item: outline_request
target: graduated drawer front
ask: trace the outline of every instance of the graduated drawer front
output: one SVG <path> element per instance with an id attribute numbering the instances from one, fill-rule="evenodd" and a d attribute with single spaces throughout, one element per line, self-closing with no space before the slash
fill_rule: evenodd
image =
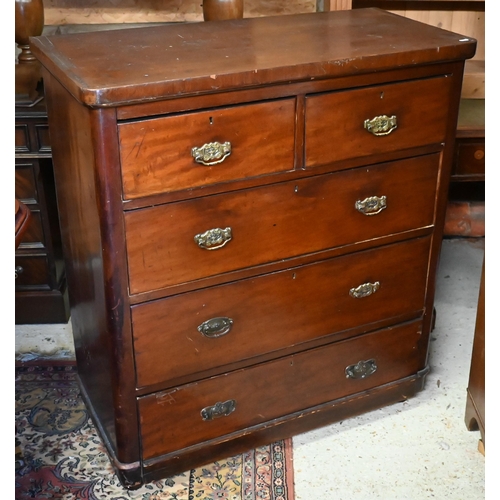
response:
<path id="1" fill-rule="evenodd" d="M 430 144 L 444 142 L 450 106 L 451 79 L 443 77 L 384 85 L 306 97 L 305 154 L 305 167 L 312 167 L 350 158 L 361 157 Z M 365 120 L 370 120 L 383 115 L 395 118 L 397 127 L 386 135 L 374 135 L 364 127 Z"/>
<path id="2" fill-rule="evenodd" d="M 290 170 L 294 168 L 295 99 L 280 100 L 212 110 L 118 124 L 124 199 L 130 199 L 160 193 L 164 193 Z M 199 148 L 214 141 L 220 144 L 230 142 L 232 152 L 220 163 L 207 166 L 196 162 L 192 154 L 192 147 Z M 214 157 L 209 163 L 220 161 Z"/>
<path id="3" fill-rule="evenodd" d="M 340 331 L 423 310 L 430 238 L 426 237 L 275 273 L 132 307 L 132 316 L 137 383 L 141 387 L 220 367 Z M 362 285 L 373 285 L 378 283 L 378 289 L 369 295 L 355 298 L 349 291 Z M 224 318 L 220 328 L 213 328 L 217 318 Z M 229 329 L 223 327 L 231 321 Z"/>
<path id="4" fill-rule="evenodd" d="M 143 452 L 143 458 L 148 459 L 222 436 L 327 402 L 353 394 L 412 375 L 419 370 L 420 350 L 426 348 L 421 344 L 421 323 L 415 322 L 369 334 L 258 365 L 169 390 L 152 394 L 138 399 Z M 364 378 L 347 378 L 346 367 L 370 360 L 369 366 L 376 367 L 375 371 Z M 225 403 L 234 400 L 234 410 L 230 414 L 217 416 L 209 409 L 219 403 Z M 205 409 L 205 413 L 214 415 L 212 420 L 204 420 L 201 412 Z"/>
<path id="5" fill-rule="evenodd" d="M 439 154 L 356 169 L 246 190 L 128 212 L 125 218 L 130 287 L 131 295 L 244 268 L 288 258 L 433 224 L 436 182 L 439 165 Z M 199 247 L 194 238 L 208 230 L 231 228 L 231 239 L 221 248 L 209 250 Z M 386 196 L 386 209 L 375 215 L 368 216 L 355 209 L 356 202 L 374 196 Z"/>

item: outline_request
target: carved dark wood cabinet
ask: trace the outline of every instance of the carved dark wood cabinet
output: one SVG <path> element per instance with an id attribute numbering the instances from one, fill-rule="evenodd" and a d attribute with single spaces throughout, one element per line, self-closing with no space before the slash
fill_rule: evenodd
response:
<path id="1" fill-rule="evenodd" d="M 60 323 L 68 322 L 70 312 L 59 225 L 47 115 L 39 68 L 35 65 L 16 65 L 16 91 L 32 86 L 31 95 L 23 92 L 16 93 L 15 118 L 15 196 L 29 208 L 31 216 L 27 229 L 16 252 L 15 259 L 15 324 Z"/>
<path id="2" fill-rule="evenodd" d="M 44 67 L 44 77 L 79 375 L 83 392 L 123 483 L 132 488 L 159 476 L 167 476 L 222 457 L 410 397 L 424 386 L 434 297 L 434 282 L 442 235 L 464 63 L 475 52 L 475 40 L 374 9 L 226 21 L 36 38 L 32 49 Z"/>

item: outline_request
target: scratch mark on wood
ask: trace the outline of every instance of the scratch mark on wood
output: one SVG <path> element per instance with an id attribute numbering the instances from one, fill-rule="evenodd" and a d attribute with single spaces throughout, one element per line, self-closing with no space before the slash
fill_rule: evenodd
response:
<path id="1" fill-rule="evenodd" d="M 173 394 L 174 392 L 175 394 L 176 390 L 166 393 L 165 392 L 157 394 L 156 397 L 157 404 L 161 405 L 170 404 L 170 405 L 176 403 L 175 397 L 174 399 Z"/>

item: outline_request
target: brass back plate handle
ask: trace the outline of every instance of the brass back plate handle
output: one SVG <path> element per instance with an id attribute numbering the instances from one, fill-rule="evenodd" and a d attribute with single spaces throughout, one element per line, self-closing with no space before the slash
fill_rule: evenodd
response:
<path id="1" fill-rule="evenodd" d="M 349 292 L 350 296 L 357 299 L 367 297 L 374 293 L 378 290 L 380 286 L 380 282 L 376 281 L 378 282 L 372 283 L 366 283 L 362 284 L 355 288 L 351 288 Z"/>
<path id="2" fill-rule="evenodd" d="M 216 338 L 220 337 L 229 333 L 232 327 L 233 323 L 233 319 L 226 317 L 217 317 L 208 320 L 199 325 L 197 329 L 203 335 L 209 338 Z"/>
<path id="3" fill-rule="evenodd" d="M 205 232 L 194 236 L 194 239 L 200 248 L 208 250 L 215 250 L 221 248 L 227 244 L 232 238 L 232 230 L 229 226 L 223 229 L 219 228 L 215 228 L 208 230 Z"/>
<path id="4" fill-rule="evenodd" d="M 236 400 L 232 399 L 225 402 L 217 402 L 215 405 L 206 407 L 201 410 L 201 416 L 204 421 L 210 421 L 216 418 L 227 416 L 234 412 L 236 408 Z"/>
<path id="5" fill-rule="evenodd" d="M 364 128 L 369 132 L 376 136 L 384 136 L 389 134 L 394 131 L 397 127 L 397 119 L 395 115 L 389 116 L 385 115 L 381 115 L 364 121 Z"/>
<path id="6" fill-rule="evenodd" d="M 370 216 L 378 214 L 387 207 L 387 197 L 385 196 L 377 197 L 379 196 L 373 196 L 365 198 L 364 200 L 356 200 L 355 205 L 356 210 L 357 210 L 365 215 Z"/>
<path id="7" fill-rule="evenodd" d="M 227 141 L 223 143 L 215 142 L 207 143 L 200 147 L 193 147 L 191 151 L 192 156 L 197 163 L 208 166 L 216 165 L 223 162 L 231 153 L 231 143 Z"/>
<path id="8" fill-rule="evenodd" d="M 375 359 L 365 360 L 367 361 L 360 360 L 357 364 L 350 365 L 345 368 L 346 378 L 357 379 L 363 379 L 373 374 L 377 369 L 377 365 Z"/>

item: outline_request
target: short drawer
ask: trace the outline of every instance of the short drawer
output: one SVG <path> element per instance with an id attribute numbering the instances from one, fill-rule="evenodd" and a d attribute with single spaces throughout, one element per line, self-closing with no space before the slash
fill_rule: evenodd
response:
<path id="1" fill-rule="evenodd" d="M 485 176 L 485 141 L 477 141 L 457 140 L 456 145 L 455 161 L 451 175 L 457 179 L 472 180 L 484 180 Z"/>
<path id="2" fill-rule="evenodd" d="M 237 270 L 416 228 L 433 225 L 436 183 L 439 166 L 439 154 L 416 158 L 322 175 L 304 179 L 127 212 L 125 217 L 130 293 L 135 294 Z"/>
<path id="3" fill-rule="evenodd" d="M 170 192 L 290 170 L 294 169 L 295 98 L 276 101 L 217 109 L 119 124 L 119 138 L 124 199 L 130 199 L 159 193 Z"/>
<path id="4" fill-rule="evenodd" d="M 306 98 L 305 148 L 305 167 L 312 167 L 351 158 L 361 157 L 430 144 L 444 142 L 450 106 L 450 78 L 439 77 L 429 79 L 389 84 L 372 87 L 311 96 Z"/>
<path id="5" fill-rule="evenodd" d="M 284 271 L 185 294 L 132 307 L 132 318 L 137 381 L 139 387 L 150 385 L 224 366 L 330 334 L 389 318 L 421 311 L 424 303 L 430 238 L 426 237 L 324 261 Z"/>
<path id="6" fill-rule="evenodd" d="M 138 399 L 142 442 L 143 458 L 148 459 L 172 452 L 257 425 L 294 412 L 302 411 L 320 404 L 360 392 L 415 374 L 420 368 L 420 351 L 425 349 L 421 337 L 421 323 L 415 322 L 358 337 L 226 374 L 142 397 Z"/>
<path id="7" fill-rule="evenodd" d="M 50 278 L 49 265 L 47 257 L 43 255 L 38 256 L 16 256 L 15 261 L 15 285 L 21 287 L 26 286 L 42 288 L 48 287 L 50 283 Z"/>

